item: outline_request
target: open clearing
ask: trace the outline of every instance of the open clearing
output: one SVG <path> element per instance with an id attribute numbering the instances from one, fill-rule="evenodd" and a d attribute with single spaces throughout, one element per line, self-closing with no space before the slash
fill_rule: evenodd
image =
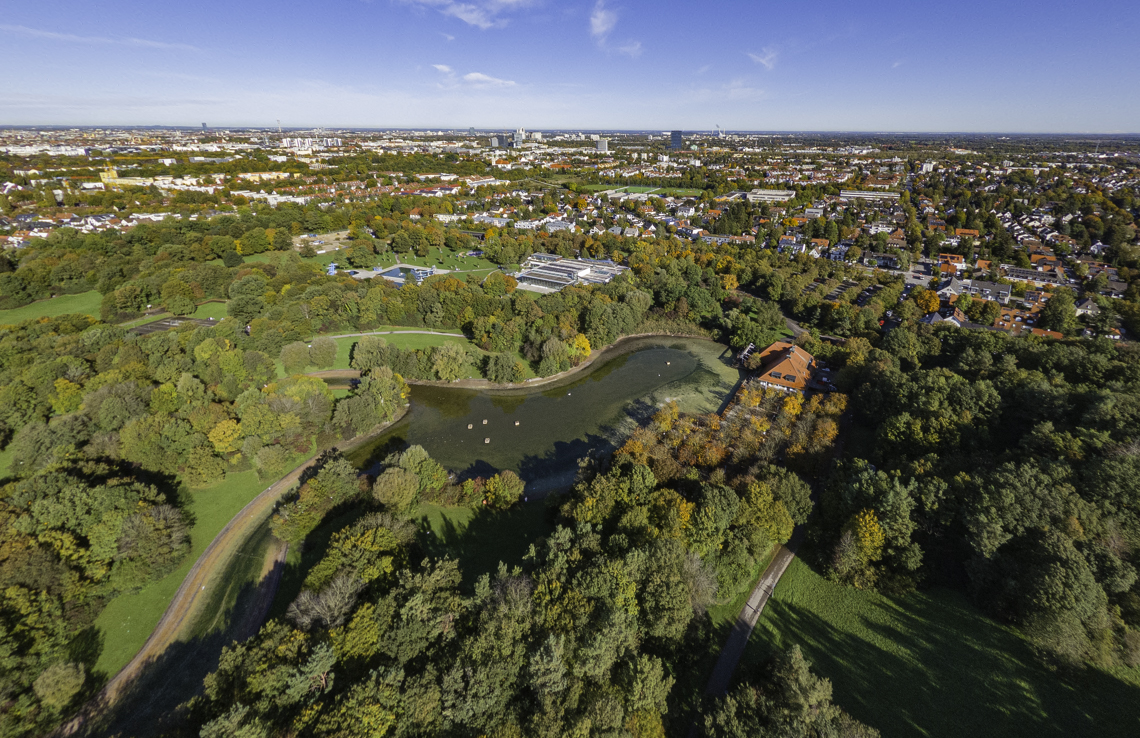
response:
<path id="1" fill-rule="evenodd" d="M 102 295 L 94 290 L 86 292 L 77 294 L 63 295 L 52 298 L 37 301 L 21 307 L 4 310 L 0 310 L 0 324 L 15 324 L 30 319 L 44 317 L 54 317 L 67 314 L 84 314 L 99 318 Z"/>
<path id="2" fill-rule="evenodd" d="M 961 592 L 938 588 L 897 598 L 832 585 L 797 557 L 780 581 L 753 634 L 736 680 L 775 648 L 799 645 L 817 673 L 833 681 L 835 701 L 858 719 L 882 731 L 883 737 L 916 735 L 946 737 L 994 735 L 1039 738 L 1084 735 L 1140 735 L 1140 669 L 1120 669 L 1112 673 L 1092 668 L 1070 672 L 1049 670 L 1036 659 L 1029 643 L 1015 630 L 995 622 L 969 603 Z"/>
<path id="3" fill-rule="evenodd" d="M 121 595 L 111 600 L 95 621 L 95 626 L 101 633 L 103 647 L 95 668 L 109 677 L 118 672 L 139 650 L 155 628 L 193 564 L 221 529 L 251 500 L 269 484 L 258 479 L 256 472 L 252 471 L 227 474 L 225 480 L 211 487 L 190 491 L 189 509 L 195 519 L 191 532 L 191 550 L 178 568 L 157 582 L 153 582 L 136 593 Z"/>

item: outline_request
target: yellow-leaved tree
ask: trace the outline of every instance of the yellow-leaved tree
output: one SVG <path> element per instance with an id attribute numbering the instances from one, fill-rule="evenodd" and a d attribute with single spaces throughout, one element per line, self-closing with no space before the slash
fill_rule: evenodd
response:
<path id="1" fill-rule="evenodd" d="M 243 441 L 241 423 L 230 419 L 219 422 L 208 434 L 208 438 L 219 454 L 226 454 L 237 450 Z"/>
<path id="2" fill-rule="evenodd" d="M 880 559 L 885 542 L 885 535 L 874 511 L 865 508 L 855 515 L 853 524 L 857 554 L 864 564 L 870 564 Z"/>

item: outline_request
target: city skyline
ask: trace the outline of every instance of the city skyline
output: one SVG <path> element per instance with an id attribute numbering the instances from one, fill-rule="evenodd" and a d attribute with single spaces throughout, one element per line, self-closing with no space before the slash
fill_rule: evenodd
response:
<path id="1" fill-rule="evenodd" d="M 1140 26 L 1140 11 L 1122 2 L 1094 2 L 1078 15 L 1068 5 L 966 2 L 951 8 L 916 8 L 893 1 L 851 6 L 824 2 L 808 8 L 726 3 L 701 14 L 677 3 L 588 1 L 559 5 L 541 0 L 401 0 L 342 3 L 314 10 L 296 3 L 235 7 L 208 2 L 155 14 L 151 6 L 120 0 L 95 7 L 70 3 L 14 2 L 0 25 L 0 60 L 17 73 L 0 82 L 0 125 L 144 125 L 234 127 L 283 127 L 545 129 L 685 131 L 797 131 L 1120 134 L 1137 132 L 1140 100 L 1120 92 L 1119 80 L 1136 78 L 1140 65 L 1129 41 Z"/>

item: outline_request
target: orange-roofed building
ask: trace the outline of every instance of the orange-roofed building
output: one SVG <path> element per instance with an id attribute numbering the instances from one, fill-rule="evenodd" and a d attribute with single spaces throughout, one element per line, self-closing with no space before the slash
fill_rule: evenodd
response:
<path id="1" fill-rule="evenodd" d="M 759 353 L 760 369 L 757 374 L 757 382 L 764 387 L 794 392 L 804 392 L 813 382 L 819 367 L 814 357 L 803 349 L 788 342 L 781 341 L 773 344 Z"/>

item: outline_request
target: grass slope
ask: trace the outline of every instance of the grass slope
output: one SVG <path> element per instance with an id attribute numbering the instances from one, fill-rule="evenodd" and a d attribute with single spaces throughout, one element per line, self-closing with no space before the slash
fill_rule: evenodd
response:
<path id="1" fill-rule="evenodd" d="M 379 327 L 378 331 L 392 330 L 405 332 L 380 335 L 389 345 L 404 349 L 419 349 L 436 347 L 451 343 L 459 344 L 467 348 L 473 348 L 480 353 L 484 353 L 472 344 L 461 334 L 426 334 L 406 332 L 416 330 L 405 327 Z M 338 346 L 337 357 L 331 369 L 349 369 L 352 350 L 353 346 L 362 338 L 358 336 L 348 336 L 334 339 Z M 278 376 L 286 376 L 281 359 L 275 359 Z M 305 371 L 319 371 L 316 367 L 310 366 Z"/>
<path id="2" fill-rule="evenodd" d="M 1050 671 L 1036 659 L 1029 644 L 1018 632 L 983 615 L 958 592 L 941 588 L 896 598 L 839 587 L 822 578 L 797 557 L 782 578 L 749 643 L 745 664 L 754 664 L 764 658 L 772 646 L 786 648 L 798 643 L 817 672 L 833 681 L 835 701 L 859 719 L 881 730 L 883 736 L 929 736 L 944 737 L 994 735 L 1034 738 L 1086 735 L 1140 735 L 1140 670 L 1120 670 L 1114 674 L 1091 668 L 1071 673 Z"/>
<path id="3" fill-rule="evenodd" d="M 138 652 L 167 608 L 192 565 L 220 530 L 251 500 L 270 484 L 258 479 L 256 471 L 229 474 L 220 484 L 191 492 L 189 508 L 195 519 L 191 532 L 191 551 L 180 566 L 161 580 L 151 583 L 136 593 L 122 595 L 112 600 L 96 619 L 95 625 L 101 633 L 103 647 L 95 668 L 108 676 L 115 674 Z"/>
<path id="4" fill-rule="evenodd" d="M 54 317 L 67 314 L 85 314 L 99 318 L 102 295 L 94 290 L 77 294 L 63 295 L 53 298 L 37 301 L 18 308 L 0 310 L 0 324 L 15 324 L 29 319 L 45 317 Z"/>

